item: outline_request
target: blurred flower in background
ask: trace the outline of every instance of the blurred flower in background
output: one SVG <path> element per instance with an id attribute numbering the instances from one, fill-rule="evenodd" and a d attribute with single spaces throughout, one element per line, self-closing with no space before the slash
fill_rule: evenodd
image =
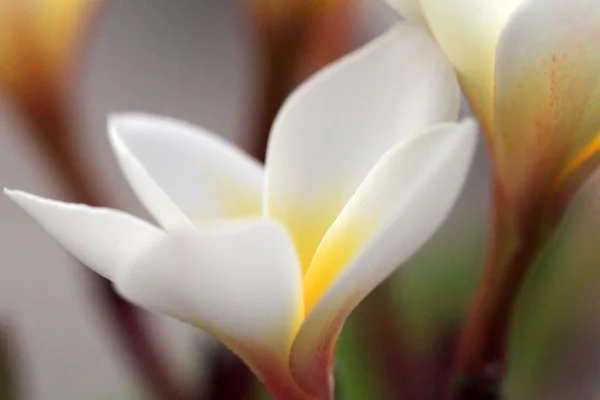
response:
<path id="1" fill-rule="evenodd" d="M 9 92 L 13 98 L 26 102 L 33 101 L 32 97 L 43 95 L 46 91 L 63 90 L 65 85 L 72 80 L 80 61 L 87 36 L 103 1 L 60 0 L 56 1 L 36 0 L 26 2 L 4 1 L 0 2 L 0 55 L 0 81 L 4 90 Z"/>
<path id="2" fill-rule="evenodd" d="M 91 193 L 98 190 L 87 184 L 87 179 L 81 177 L 78 169 L 83 168 L 75 157 L 76 135 L 70 115 L 73 105 L 72 91 L 79 64 L 81 63 L 87 36 L 102 5 L 102 1 L 61 0 L 57 1 L 36 0 L 27 2 L 3 0 L 0 4 L 0 88 L 9 97 L 30 127 L 28 131 L 58 173 L 65 176 L 63 184 L 87 202 L 100 195 Z"/>
<path id="3" fill-rule="evenodd" d="M 598 77 L 600 62 L 596 49 L 600 35 L 600 7 L 593 1 L 564 2 L 551 0 L 475 2 L 471 1 L 397 0 L 389 3 L 407 18 L 418 24 L 433 35 L 456 68 L 462 87 L 486 134 L 491 155 L 494 187 L 489 256 L 483 279 L 463 330 L 455 372 L 457 379 L 487 382 L 495 386 L 501 379 L 506 353 L 504 349 L 514 305 L 526 278 L 545 253 L 573 196 L 597 167 L 597 136 L 600 129 L 598 102 Z"/>
<path id="4" fill-rule="evenodd" d="M 566 2 L 549 0 L 525 1 L 492 1 L 475 7 L 473 1 L 400 0 L 393 4 L 408 17 L 412 16 L 431 31 L 457 69 L 463 88 L 483 126 L 491 147 L 500 196 L 514 208 L 520 225 L 527 225 L 530 218 L 548 219 L 552 217 L 539 214 L 560 212 L 569 196 L 594 168 L 598 146 L 596 138 L 600 129 L 597 112 L 599 87 L 597 73 L 600 68 L 600 58 L 595 50 L 600 34 L 600 7 L 588 0 Z"/>

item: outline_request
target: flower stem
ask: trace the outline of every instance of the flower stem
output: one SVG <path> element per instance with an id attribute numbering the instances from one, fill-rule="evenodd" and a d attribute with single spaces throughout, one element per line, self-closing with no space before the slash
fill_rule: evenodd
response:
<path id="1" fill-rule="evenodd" d="M 492 225 L 491 248 L 482 280 L 467 316 L 460 338 L 446 398 L 450 400 L 493 400 L 501 398 L 501 385 L 505 370 L 507 339 L 511 316 L 519 293 L 529 270 L 547 236 L 547 231 L 539 229 L 542 219 L 541 208 L 532 206 L 539 203 L 534 201 L 516 217 L 512 210 L 502 198 L 500 189 L 496 186 L 494 194 L 494 220 Z"/>

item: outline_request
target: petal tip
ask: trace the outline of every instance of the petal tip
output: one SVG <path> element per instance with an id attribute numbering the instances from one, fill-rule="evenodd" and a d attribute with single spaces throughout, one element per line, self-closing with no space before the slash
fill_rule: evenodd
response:
<path id="1" fill-rule="evenodd" d="M 120 136 L 124 134 L 125 129 L 128 134 L 134 134 L 138 131 L 135 129 L 128 129 L 126 128 L 135 127 L 139 125 L 143 125 L 159 123 L 164 120 L 169 120 L 169 118 L 157 115 L 147 113 L 132 111 L 126 112 L 114 112 L 107 115 L 107 129 L 110 136 Z"/>
<path id="2" fill-rule="evenodd" d="M 46 200 L 39 197 L 29 193 L 23 191 L 6 188 L 3 188 L 3 192 L 5 196 L 6 196 L 12 201 L 24 208 L 26 204 L 41 203 Z"/>
<path id="3" fill-rule="evenodd" d="M 3 190 L 4 195 L 12 199 L 13 197 L 14 196 L 18 194 L 19 192 L 18 190 L 10 189 L 6 187 L 4 187 Z"/>
<path id="4" fill-rule="evenodd" d="M 40 203 L 40 198 L 31 194 L 18 190 L 11 189 L 7 188 L 3 188 L 3 192 L 6 197 L 11 201 L 23 209 L 28 210 L 29 206 L 35 203 Z"/>

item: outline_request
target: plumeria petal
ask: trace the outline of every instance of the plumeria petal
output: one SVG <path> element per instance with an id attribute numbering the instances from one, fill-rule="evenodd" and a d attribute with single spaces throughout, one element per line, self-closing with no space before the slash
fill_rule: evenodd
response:
<path id="1" fill-rule="evenodd" d="M 463 87 L 487 132 L 492 125 L 493 115 L 493 95 L 495 50 L 498 39 L 511 14 L 524 0 L 421 0 L 421 5 L 430 28 L 438 42 L 456 68 Z"/>
<path id="2" fill-rule="evenodd" d="M 347 316 L 357 303 L 361 300 L 396 268 L 416 252 L 435 232 L 452 208 L 466 177 L 474 152 L 477 130 L 474 121 L 468 120 L 460 124 L 449 123 L 438 125 L 417 136 L 405 140 L 387 152 L 370 172 L 328 232 L 316 253 L 305 279 L 305 302 L 308 316 L 294 344 L 292 356 L 292 370 L 301 387 L 316 393 L 323 393 L 328 385 L 327 371 L 332 359 L 335 341 Z"/>
<path id="3" fill-rule="evenodd" d="M 278 354 L 285 353 L 303 315 L 301 274 L 293 245 L 283 228 L 277 222 L 258 220 L 243 220 L 220 225 L 211 229 L 170 235 L 158 243 L 115 279 L 116 286 L 124 296 L 143 306 L 202 327 L 217 335 L 222 334 L 242 342 L 259 343 L 264 347 L 276 349 Z"/>
<path id="4" fill-rule="evenodd" d="M 71 204 L 47 199 L 19 191 L 5 190 L 4 193 L 13 201 L 21 207 L 72 255 L 99 274 L 109 279 L 114 279 L 115 275 L 146 249 L 164 237 L 164 233 L 157 228 L 140 219 L 116 210 L 101 208 L 96 208 L 78 204 Z"/>
<path id="5" fill-rule="evenodd" d="M 592 0 L 530 0 L 517 10 L 504 31 L 499 42 L 496 56 L 495 131 L 495 142 L 501 169 L 506 175 L 506 181 L 525 187 L 534 184 L 526 180 L 528 176 L 540 182 L 543 178 L 537 173 L 535 177 L 523 171 L 532 171 L 541 166 L 548 172 L 558 175 L 557 169 L 573 160 L 572 168 L 585 161 L 585 157 L 577 161 L 578 154 L 587 152 L 587 157 L 592 156 L 600 147 L 597 142 L 594 149 L 585 149 L 600 132 L 600 54 L 597 47 L 600 42 L 600 2 Z"/>
<path id="6" fill-rule="evenodd" d="M 216 220 L 260 215 L 263 186 L 263 170 L 259 163 L 219 137 L 192 125 L 164 117 L 140 114 L 124 114 L 110 118 L 109 127 L 111 142 L 122 169 L 134 191 L 152 215 L 169 231 L 177 231 L 182 227 Z"/>
<path id="7" fill-rule="evenodd" d="M 263 369 L 288 371 L 287 364 L 292 341 L 304 315 L 302 296 L 302 279 L 298 260 L 292 242 L 281 225 L 273 221 L 255 220 L 245 220 L 222 224 L 217 227 L 192 233 L 184 232 L 167 237 L 147 252 L 132 265 L 116 277 L 115 284 L 122 296 L 143 307 L 175 317 L 212 333 L 235 351 L 260 375 L 266 374 Z"/>
<path id="8" fill-rule="evenodd" d="M 399 140 L 431 124 L 456 119 L 459 106 L 459 89 L 452 69 L 431 39 L 418 28 L 407 24 L 400 24 L 381 37 L 319 73 L 291 95 L 275 121 L 267 153 L 265 211 L 267 215 L 282 221 L 294 238 L 304 270 L 306 270 L 321 238 L 369 171 L 382 154 Z"/>

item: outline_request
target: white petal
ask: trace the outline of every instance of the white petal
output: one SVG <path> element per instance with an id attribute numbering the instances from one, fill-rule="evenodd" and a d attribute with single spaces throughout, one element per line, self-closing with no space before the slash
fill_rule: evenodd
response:
<path id="1" fill-rule="evenodd" d="M 184 226 L 217 219 L 260 215 L 263 180 L 263 170 L 260 164 L 218 136 L 189 124 L 164 117 L 140 114 L 126 114 L 111 117 L 109 123 L 110 139 L 122 169 L 131 186 L 150 213 L 168 230 L 177 230 Z"/>
<path id="2" fill-rule="evenodd" d="M 315 76 L 291 95 L 276 119 L 268 148 L 266 165 L 267 181 L 265 202 L 266 214 L 283 222 L 291 233 L 298 248 L 303 268 L 307 267 L 321 238 L 379 157 L 402 138 L 417 134 L 424 127 L 434 123 L 456 119 L 459 105 L 459 91 L 453 71 L 442 54 L 429 36 L 418 28 L 407 24 L 401 24 L 363 48 L 339 61 Z"/>
<path id="3" fill-rule="evenodd" d="M 514 188 L 510 191 L 525 192 L 534 185 L 532 179 L 539 183 L 542 178 L 539 172 L 542 168 L 548 170 L 559 169 L 571 159 L 575 167 L 599 151 L 597 142 L 591 149 L 585 149 L 600 133 L 600 2 L 593 0 L 528 0 L 516 11 L 502 34 L 497 48 L 495 107 L 496 118 L 494 136 L 497 160 L 506 182 Z M 577 154 L 584 154 L 583 159 L 579 160 Z M 525 171 L 538 171 L 532 175 Z"/>
<path id="4" fill-rule="evenodd" d="M 421 0 L 421 5 L 430 28 L 438 42 L 458 71 L 462 86 L 470 100 L 473 108 L 478 114 L 484 126 L 489 130 L 493 116 L 493 99 L 495 51 L 498 39 L 510 16 L 524 0 Z"/>
<path id="5" fill-rule="evenodd" d="M 78 204 L 70 204 L 43 198 L 19 191 L 5 190 L 4 193 L 13 201 L 21 207 L 72 255 L 99 274 L 112 281 L 116 274 L 125 266 L 165 235 L 162 231 L 144 221 L 130 215 L 114 210 L 102 208 L 96 208 Z"/>
<path id="6" fill-rule="evenodd" d="M 212 230 L 174 234 L 164 239 L 115 279 L 116 287 L 124 297 L 139 305 L 174 317 L 205 329 L 219 338 L 249 362 L 248 348 L 255 352 L 265 351 L 287 360 L 292 340 L 303 317 L 302 284 L 299 266 L 293 245 L 283 228 L 273 221 L 246 220 L 222 224 Z"/>
<path id="7" fill-rule="evenodd" d="M 322 365 L 324 360 L 319 360 L 335 343 L 335 338 L 349 312 L 372 290 L 396 268 L 414 254 L 435 232 L 449 213 L 459 194 L 468 172 L 474 152 L 477 130 L 473 121 L 468 120 L 461 124 L 446 123 L 434 127 L 420 135 L 404 141 L 386 153 L 369 174 L 331 228 L 319 248 L 305 278 L 305 301 L 308 317 L 295 342 L 292 357 L 293 370 L 301 386 L 322 385 L 326 377 L 315 375 L 323 371 L 311 371 L 314 365 Z"/>

